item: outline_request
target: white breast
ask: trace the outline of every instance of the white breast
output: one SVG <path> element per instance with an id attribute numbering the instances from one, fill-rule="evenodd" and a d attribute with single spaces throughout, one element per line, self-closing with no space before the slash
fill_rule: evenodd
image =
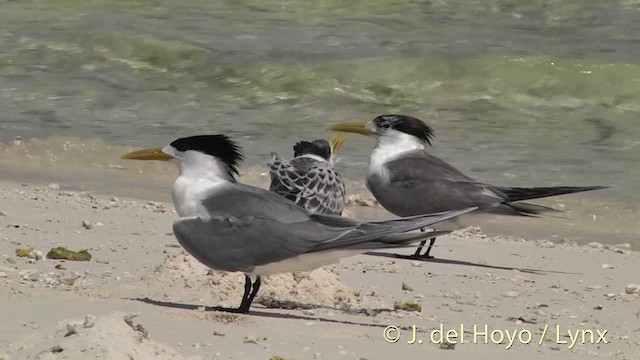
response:
<path id="1" fill-rule="evenodd" d="M 373 150 L 370 157 L 368 172 L 368 176 L 374 175 L 378 175 L 384 180 L 388 180 L 389 176 L 386 166 L 387 162 L 397 159 L 405 153 L 413 150 L 425 148 L 424 142 L 414 136 L 395 130 L 389 130 L 386 134 L 379 136 L 377 145 Z"/>
<path id="2" fill-rule="evenodd" d="M 203 200 L 220 189 L 225 184 L 221 181 L 212 181 L 208 179 L 195 179 L 183 176 L 179 176 L 173 186 L 172 198 L 176 211 L 180 217 L 198 216 L 204 220 L 209 219 L 209 215 L 207 210 L 202 204 Z"/>
<path id="3" fill-rule="evenodd" d="M 211 156 L 196 152 L 188 151 L 181 156 L 178 163 L 180 174 L 173 186 L 172 197 L 175 209 L 180 217 L 197 216 L 204 220 L 209 219 L 209 214 L 206 208 L 202 205 L 202 201 L 216 192 L 224 190 L 224 187 L 235 183 L 235 179 L 231 175 L 226 164 Z"/>

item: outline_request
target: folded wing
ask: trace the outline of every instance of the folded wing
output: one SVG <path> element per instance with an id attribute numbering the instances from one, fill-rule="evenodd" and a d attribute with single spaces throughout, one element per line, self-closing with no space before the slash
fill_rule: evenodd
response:
<path id="1" fill-rule="evenodd" d="M 294 202 L 311 213 L 340 215 L 345 205 L 345 191 L 344 184 L 340 176 L 328 163 L 324 163 L 308 158 L 299 157 L 289 162 L 281 160 L 275 153 L 269 164 L 271 179 L 270 190 L 279 194 Z"/>

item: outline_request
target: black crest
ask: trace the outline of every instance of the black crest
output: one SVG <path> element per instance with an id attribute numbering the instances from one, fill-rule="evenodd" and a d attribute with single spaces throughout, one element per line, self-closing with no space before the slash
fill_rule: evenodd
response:
<path id="1" fill-rule="evenodd" d="M 388 128 L 390 127 L 396 130 L 412 135 L 425 141 L 431 146 L 431 140 L 434 136 L 434 130 L 422 121 L 414 117 L 405 115 L 381 115 L 373 120 L 376 127 Z"/>
<path id="2" fill-rule="evenodd" d="M 297 157 L 301 155 L 310 154 L 319 156 L 325 159 L 325 160 L 329 160 L 331 156 L 331 147 L 330 143 L 326 140 L 322 139 L 318 139 L 310 142 L 306 141 L 300 141 L 293 147 L 294 151 L 294 157 Z"/>
<path id="3" fill-rule="evenodd" d="M 178 139 L 169 144 L 179 151 L 198 151 L 215 157 L 226 163 L 234 173 L 238 173 L 237 167 L 244 157 L 241 152 L 241 147 L 224 135 L 197 135 Z"/>

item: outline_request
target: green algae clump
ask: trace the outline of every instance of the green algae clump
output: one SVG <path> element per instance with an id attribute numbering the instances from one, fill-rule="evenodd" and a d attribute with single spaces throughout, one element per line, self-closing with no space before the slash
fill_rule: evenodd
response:
<path id="1" fill-rule="evenodd" d="M 29 248 L 17 248 L 15 251 L 16 256 L 19 257 L 29 257 L 32 255 L 30 255 L 33 251 L 33 249 Z"/>
<path id="2" fill-rule="evenodd" d="M 394 310 L 403 310 L 408 311 L 421 312 L 422 308 L 421 305 L 415 302 L 406 302 L 396 301 L 394 304 Z"/>
<path id="3" fill-rule="evenodd" d="M 74 251 L 68 249 L 64 247 L 57 247 L 52 249 L 47 253 L 46 257 L 50 259 L 63 259 L 73 261 L 89 261 L 92 257 L 88 250 Z"/>

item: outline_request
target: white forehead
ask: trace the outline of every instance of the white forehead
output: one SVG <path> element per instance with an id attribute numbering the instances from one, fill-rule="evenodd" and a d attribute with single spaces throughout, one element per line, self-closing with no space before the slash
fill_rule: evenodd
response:
<path id="1" fill-rule="evenodd" d="M 178 154 L 178 150 L 174 147 L 170 145 L 166 145 L 162 150 L 162 152 L 166 154 L 174 157 Z"/>

